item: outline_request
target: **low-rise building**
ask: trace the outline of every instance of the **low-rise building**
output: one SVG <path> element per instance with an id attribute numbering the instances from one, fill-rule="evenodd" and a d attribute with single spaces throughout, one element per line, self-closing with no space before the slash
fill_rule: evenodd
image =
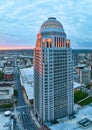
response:
<path id="1" fill-rule="evenodd" d="M 83 84 L 88 84 L 90 82 L 91 78 L 91 69 L 86 67 L 80 70 L 80 83 Z"/>
<path id="2" fill-rule="evenodd" d="M 74 82 L 73 85 L 74 91 L 79 90 L 80 90 L 81 86 L 82 85 L 76 82 Z"/>
<path id="3" fill-rule="evenodd" d="M 26 68 L 20 69 L 20 82 L 23 88 L 24 92 L 26 96 L 27 101 L 31 103 L 32 104 L 33 104 L 34 94 L 33 81 L 33 67 L 28 67 L 30 68 Z"/>
<path id="4" fill-rule="evenodd" d="M 1 113 L 0 111 L 0 130 L 9 130 L 9 129 L 12 125 L 14 123 L 11 123 L 10 118 L 10 116 L 8 116 L 6 117 L 3 112 Z"/>
<path id="5" fill-rule="evenodd" d="M 2 105 L 4 103 L 12 103 L 13 102 L 14 88 L 13 84 L 5 83 L 0 83 L 0 105 Z"/>
<path id="6" fill-rule="evenodd" d="M 4 71 L 4 80 L 6 81 L 10 81 L 14 80 L 14 74 L 12 70 L 8 70 Z"/>
<path id="7" fill-rule="evenodd" d="M 0 63 L 0 67 L 4 68 L 2 67 L 4 67 L 6 62 L 8 61 L 5 60 L 1 60 Z"/>

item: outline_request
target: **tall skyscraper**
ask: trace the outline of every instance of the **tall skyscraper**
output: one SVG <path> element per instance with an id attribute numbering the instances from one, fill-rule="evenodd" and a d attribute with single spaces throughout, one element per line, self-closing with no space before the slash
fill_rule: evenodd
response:
<path id="1" fill-rule="evenodd" d="M 34 53 L 34 105 L 35 111 L 38 116 L 39 120 L 40 118 L 42 122 L 54 120 L 59 118 L 64 117 L 73 113 L 73 101 L 74 103 L 73 94 L 73 67 L 72 54 L 72 50 L 70 47 L 70 40 L 68 40 L 66 39 L 66 35 L 63 28 L 62 24 L 53 17 L 49 17 L 48 20 L 43 23 L 40 29 L 40 31 L 37 35 L 36 48 L 35 46 Z"/>

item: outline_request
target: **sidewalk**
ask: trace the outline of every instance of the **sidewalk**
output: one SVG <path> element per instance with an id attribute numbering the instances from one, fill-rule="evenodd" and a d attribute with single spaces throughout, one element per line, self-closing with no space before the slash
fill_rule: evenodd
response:
<path id="1" fill-rule="evenodd" d="M 41 125 L 36 118 L 32 110 L 30 112 L 32 120 L 33 120 L 36 126 L 39 130 L 50 130 L 47 128 L 43 126 L 45 125 Z"/>
<path id="2" fill-rule="evenodd" d="M 79 103 L 85 100 L 91 96 L 87 96 L 87 97 L 77 102 Z"/>

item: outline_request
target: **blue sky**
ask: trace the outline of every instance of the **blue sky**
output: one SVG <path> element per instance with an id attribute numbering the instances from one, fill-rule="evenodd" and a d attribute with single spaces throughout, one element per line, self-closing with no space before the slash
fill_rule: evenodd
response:
<path id="1" fill-rule="evenodd" d="M 41 24 L 49 17 L 52 16 L 56 17 L 62 24 L 67 35 L 67 39 L 68 37 L 71 41 L 72 48 L 92 48 L 92 42 L 91 44 L 92 38 L 92 1 L 90 0 L 67 0 L 69 1 L 61 0 L 15 0 L 0 0 L 0 47 L 4 46 L 5 47 L 22 47 L 22 46 L 26 47 L 35 46 L 36 36 L 40 29 Z"/>

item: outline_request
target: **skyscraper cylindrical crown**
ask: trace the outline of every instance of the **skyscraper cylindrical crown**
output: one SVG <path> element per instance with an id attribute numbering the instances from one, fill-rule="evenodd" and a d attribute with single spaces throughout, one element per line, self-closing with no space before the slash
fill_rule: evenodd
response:
<path id="1" fill-rule="evenodd" d="M 49 17 L 48 20 L 45 21 L 42 25 L 40 29 L 40 33 L 43 33 L 48 32 L 46 33 L 51 32 L 60 33 L 58 32 L 63 33 L 64 33 L 64 30 L 62 25 L 58 20 L 57 21 L 55 17 Z"/>

